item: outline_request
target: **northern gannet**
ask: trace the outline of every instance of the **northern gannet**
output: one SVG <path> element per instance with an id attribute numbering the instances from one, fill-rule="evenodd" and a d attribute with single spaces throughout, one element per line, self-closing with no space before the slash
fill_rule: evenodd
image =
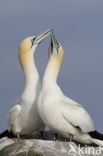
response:
<path id="1" fill-rule="evenodd" d="M 39 131 L 43 129 L 41 128 L 44 128 L 44 125 L 38 113 L 37 108 L 37 97 L 41 87 L 41 84 L 38 71 L 37 72 L 36 66 L 34 60 L 34 53 L 37 47 L 43 39 L 47 37 L 51 32 L 51 29 L 50 29 L 45 32 L 37 36 L 35 36 L 29 37 L 23 40 L 20 44 L 18 51 L 19 60 L 24 73 L 25 83 L 25 85 L 23 93 L 21 97 L 17 100 L 15 105 L 14 106 L 10 111 L 8 114 L 8 131 L 6 131 L 1 134 L 0 137 L 3 137 L 3 134 L 6 135 L 6 132 L 11 132 L 16 136 L 19 138 L 19 135 L 24 135 L 29 134 L 35 131 Z"/>
<path id="2" fill-rule="evenodd" d="M 89 144 L 90 144 L 94 143 L 98 145 L 103 146 L 103 139 L 103 135 L 96 131 L 92 120 L 90 116 L 84 108 L 79 104 L 73 100 L 65 96 L 58 85 L 56 81 L 57 81 L 58 74 L 60 69 L 64 53 L 64 51 L 60 43 L 57 41 L 52 32 L 51 39 L 51 44 L 48 51 L 49 55 L 49 58 L 47 66 L 43 77 L 42 88 L 38 98 L 38 111 L 41 117 L 44 122 L 50 129 L 56 133 L 61 135 L 67 138 L 69 138 L 73 137 L 73 139 L 82 143 Z"/>

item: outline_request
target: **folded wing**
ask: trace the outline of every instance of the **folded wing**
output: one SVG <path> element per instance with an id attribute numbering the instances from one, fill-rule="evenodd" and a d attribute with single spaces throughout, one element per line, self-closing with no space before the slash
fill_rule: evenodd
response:
<path id="1" fill-rule="evenodd" d="M 90 116 L 82 106 L 74 101 L 73 101 L 70 99 L 66 100 L 68 99 L 62 101 L 62 113 L 64 118 L 70 123 L 74 126 L 79 128 L 81 131 L 85 133 L 86 131 L 86 133 L 92 131 L 96 130 L 95 129 L 93 123 L 93 122 Z"/>
<path id="2" fill-rule="evenodd" d="M 8 130 L 10 131 L 13 125 L 13 124 L 19 115 L 21 110 L 21 106 L 18 104 L 16 104 L 10 111 L 8 114 Z"/>

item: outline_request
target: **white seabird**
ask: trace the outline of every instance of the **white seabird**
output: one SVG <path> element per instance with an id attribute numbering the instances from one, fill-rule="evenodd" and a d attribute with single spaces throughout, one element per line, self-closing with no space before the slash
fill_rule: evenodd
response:
<path id="1" fill-rule="evenodd" d="M 73 139 L 82 143 L 89 144 L 90 144 L 94 143 L 98 145 L 103 146 L 103 135 L 96 131 L 92 120 L 90 116 L 84 108 L 79 104 L 73 100 L 65 96 L 58 85 L 56 81 L 57 81 L 57 77 L 60 69 L 64 53 L 64 51 L 60 43 L 57 41 L 52 32 L 51 39 L 51 44 L 48 51 L 49 55 L 49 59 L 48 62 L 43 78 L 42 87 L 38 100 L 38 110 L 41 117 L 44 122 L 50 129 L 56 133 L 61 135 L 67 138 L 69 138 L 73 137 Z"/>
<path id="2" fill-rule="evenodd" d="M 37 106 L 37 98 L 41 88 L 41 84 L 38 71 L 37 70 L 34 59 L 34 54 L 37 47 L 44 38 L 48 36 L 51 32 L 51 30 L 47 30 L 47 31 L 37 36 L 35 36 L 29 37 L 23 40 L 20 45 L 18 50 L 19 60 L 22 67 L 24 73 L 25 85 L 24 90 L 21 97 L 16 101 L 16 103 L 13 108 L 12 107 L 8 114 L 8 130 L 4 132 L 0 135 L 0 139 L 1 138 L 6 135 L 7 131 L 12 132 L 12 134 L 18 137 L 19 140 L 19 135 L 24 135 L 29 134 L 35 131 L 39 131 L 43 129 L 44 127 L 44 125 L 38 113 Z"/>

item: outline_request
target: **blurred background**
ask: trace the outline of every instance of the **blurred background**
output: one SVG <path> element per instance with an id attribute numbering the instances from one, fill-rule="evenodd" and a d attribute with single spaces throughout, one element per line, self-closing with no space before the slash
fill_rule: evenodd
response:
<path id="1" fill-rule="evenodd" d="M 103 126 L 102 122 L 103 116 L 103 0 L 43 0 L 5 0 L 1 0 L 0 3 L 0 132 L 7 129 L 7 116 L 8 112 L 13 105 L 15 101 L 21 94 L 23 90 L 24 84 L 24 78 L 22 70 L 19 64 L 18 57 L 18 48 L 19 44 L 24 38 L 29 36 L 36 35 L 50 28 L 54 28 L 55 35 L 57 39 L 62 45 L 65 51 L 64 58 L 61 69 L 60 74 L 59 72 L 58 82 L 64 93 L 71 98 L 75 100 L 84 106 L 91 116 L 94 121 L 95 126 L 99 131 L 103 132 Z M 41 80 L 47 63 L 47 50 L 50 43 L 50 38 L 48 37 L 45 41 L 41 43 L 36 52 L 35 55 L 36 64 L 38 68 L 40 74 Z"/>

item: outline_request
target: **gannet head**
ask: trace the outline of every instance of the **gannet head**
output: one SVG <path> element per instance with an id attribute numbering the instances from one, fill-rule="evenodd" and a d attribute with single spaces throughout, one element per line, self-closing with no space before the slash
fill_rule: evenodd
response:
<path id="1" fill-rule="evenodd" d="M 52 30 L 51 35 L 51 42 L 50 46 L 48 50 L 48 60 L 52 54 L 53 56 L 53 57 L 57 58 L 57 59 L 59 62 L 61 58 L 62 60 L 64 53 L 64 51 L 62 46 L 56 39 L 53 32 Z"/>
<path id="2" fill-rule="evenodd" d="M 62 46 L 56 39 L 52 30 L 51 37 L 51 42 L 50 46 L 48 50 L 48 60 L 51 59 L 52 59 L 52 60 L 55 64 L 55 71 L 58 72 L 59 72 L 60 66 L 61 65 L 64 53 L 63 47 Z"/>
<path id="3" fill-rule="evenodd" d="M 18 53 L 20 62 L 22 67 L 24 68 L 26 64 L 28 64 L 31 60 L 32 58 L 33 60 L 33 55 L 37 47 L 41 42 L 41 41 L 47 37 L 51 32 L 51 29 L 50 29 L 45 32 L 41 34 L 36 36 L 28 37 L 25 39 L 20 43 Z"/>

